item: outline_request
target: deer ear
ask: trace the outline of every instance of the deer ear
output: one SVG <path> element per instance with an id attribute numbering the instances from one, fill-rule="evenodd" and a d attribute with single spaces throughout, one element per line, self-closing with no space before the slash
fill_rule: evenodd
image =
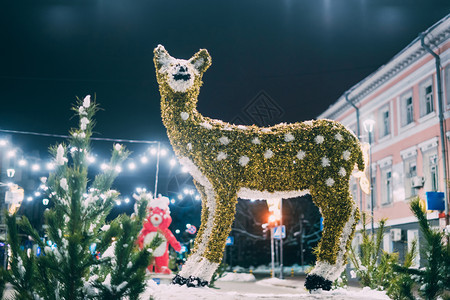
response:
<path id="1" fill-rule="evenodd" d="M 200 49 L 189 61 L 194 67 L 197 70 L 201 73 L 205 72 L 209 67 L 211 64 L 211 57 L 206 49 Z"/>
<path id="2" fill-rule="evenodd" d="M 154 50 L 154 60 L 157 71 L 158 70 L 162 68 L 167 66 L 172 58 L 166 50 L 163 45 L 158 45 Z"/>

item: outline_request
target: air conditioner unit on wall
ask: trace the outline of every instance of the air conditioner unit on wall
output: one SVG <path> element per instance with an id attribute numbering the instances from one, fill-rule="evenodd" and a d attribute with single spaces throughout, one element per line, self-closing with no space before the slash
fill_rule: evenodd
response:
<path id="1" fill-rule="evenodd" d="M 424 177 L 420 176 L 416 176 L 411 178 L 411 184 L 413 188 L 419 188 L 423 187 L 424 183 Z"/>
<path id="2" fill-rule="evenodd" d="M 391 229 L 390 232 L 390 237 L 392 241 L 401 241 L 401 229 L 399 228 L 394 228 L 396 229 Z"/>

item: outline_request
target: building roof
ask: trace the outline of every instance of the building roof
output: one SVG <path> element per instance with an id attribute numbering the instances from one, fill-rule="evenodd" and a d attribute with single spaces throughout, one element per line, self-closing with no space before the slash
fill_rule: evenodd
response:
<path id="1" fill-rule="evenodd" d="M 345 96 L 347 94 L 350 101 L 356 105 L 369 94 L 378 89 L 388 82 L 392 78 L 420 59 L 427 54 L 426 50 L 421 46 L 421 35 L 423 35 L 425 43 L 434 48 L 438 47 L 450 38 L 450 13 L 448 15 L 423 32 L 407 46 L 388 62 L 380 67 L 374 72 L 353 86 L 341 96 L 326 110 L 317 117 L 320 118 L 334 119 L 342 112 L 350 108 L 350 104 L 346 101 Z"/>

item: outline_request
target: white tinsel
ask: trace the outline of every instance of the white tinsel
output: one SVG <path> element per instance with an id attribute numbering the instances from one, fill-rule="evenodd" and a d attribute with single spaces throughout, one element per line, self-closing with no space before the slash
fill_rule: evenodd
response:
<path id="1" fill-rule="evenodd" d="M 286 133 L 284 137 L 284 139 L 286 142 L 290 142 L 296 139 L 295 138 L 291 133 Z"/>
<path id="2" fill-rule="evenodd" d="M 245 156 L 241 156 L 239 159 L 239 164 L 242 166 L 246 166 L 248 163 L 250 159 L 248 158 L 250 157 Z"/>
<path id="3" fill-rule="evenodd" d="M 326 181 L 326 185 L 330 187 L 334 185 L 335 182 L 334 179 L 330 178 L 329 177 Z"/>
<path id="4" fill-rule="evenodd" d="M 264 154 L 264 158 L 269 159 L 275 154 L 269 149 L 267 150 L 266 150 Z"/>
<path id="5" fill-rule="evenodd" d="M 66 178 L 62 178 L 60 181 L 60 185 L 63 190 L 68 191 L 68 187 L 69 189 L 68 185 L 67 180 Z"/>
<path id="6" fill-rule="evenodd" d="M 220 139 L 219 137 L 219 142 L 224 145 L 228 145 L 230 141 L 228 137 L 224 136 L 223 135 Z"/>
<path id="7" fill-rule="evenodd" d="M 221 151 L 218 153 L 216 160 L 217 159 L 219 161 L 223 160 L 227 158 L 227 154 Z"/>
<path id="8" fill-rule="evenodd" d="M 189 113 L 185 112 L 181 112 L 180 117 L 181 115 L 182 120 L 184 120 L 184 121 L 188 119 L 189 117 Z"/>
<path id="9" fill-rule="evenodd" d="M 348 160 L 350 159 L 351 153 L 350 151 L 346 150 L 343 152 L 343 159 L 347 161 Z"/>
<path id="10" fill-rule="evenodd" d="M 252 143 L 256 145 L 257 145 L 261 144 L 261 142 L 258 137 L 256 137 L 252 139 Z"/>
<path id="11" fill-rule="evenodd" d="M 247 126 L 242 125 L 238 125 L 237 128 L 238 129 L 243 130 L 247 130 L 248 129 Z"/>
<path id="12" fill-rule="evenodd" d="M 273 191 L 275 192 L 253 190 L 248 188 L 241 188 L 238 192 L 238 196 L 240 199 L 257 200 L 274 200 L 294 198 L 303 196 L 307 194 L 310 194 L 309 190 L 282 191 Z"/>
<path id="13" fill-rule="evenodd" d="M 69 160 L 65 157 L 64 156 L 64 147 L 61 145 L 59 145 L 57 149 L 57 153 L 56 158 L 55 160 L 57 165 L 63 165 Z"/>
<path id="14" fill-rule="evenodd" d="M 201 126 L 209 130 L 210 130 L 214 127 L 209 123 L 207 122 L 203 122 L 199 124 L 201 125 L 199 126 Z"/>
<path id="15" fill-rule="evenodd" d="M 316 135 L 315 142 L 318 144 L 322 144 L 324 141 L 324 137 L 322 135 L 318 135 L 317 137 Z"/>
<path id="16" fill-rule="evenodd" d="M 327 157 L 323 157 L 321 161 L 322 167 L 326 167 L 330 166 L 330 162 L 328 158 Z"/>
<path id="17" fill-rule="evenodd" d="M 311 120 L 309 121 L 305 121 L 302 123 L 308 126 L 312 126 L 313 125 L 313 121 Z"/>
<path id="18" fill-rule="evenodd" d="M 345 168 L 341 167 L 339 171 L 339 175 L 343 177 L 346 175 L 346 171 Z"/>
<path id="19" fill-rule="evenodd" d="M 271 129 L 269 128 L 263 128 L 262 127 L 261 132 L 266 133 L 271 132 Z"/>
<path id="20" fill-rule="evenodd" d="M 296 156 L 297 158 L 301 160 L 305 157 L 306 153 L 304 151 L 300 150 L 299 150 Z"/>
<path id="21" fill-rule="evenodd" d="M 89 125 L 90 121 L 87 119 L 89 118 L 83 117 L 80 121 L 80 129 L 82 130 L 86 130 L 86 127 L 88 123 Z"/>
<path id="22" fill-rule="evenodd" d="M 91 97 L 92 96 L 88 95 L 84 98 L 83 103 L 83 107 L 88 108 L 90 105 Z"/>

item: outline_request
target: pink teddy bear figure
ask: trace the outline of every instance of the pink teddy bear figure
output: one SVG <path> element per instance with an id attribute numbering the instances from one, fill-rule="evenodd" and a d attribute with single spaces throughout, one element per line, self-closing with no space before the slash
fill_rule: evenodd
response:
<path id="1" fill-rule="evenodd" d="M 178 253 L 181 249 L 181 245 L 169 229 L 172 219 L 170 215 L 169 202 L 169 198 L 160 196 L 159 197 L 150 201 L 149 214 L 144 222 L 141 232 L 138 238 L 138 244 L 141 249 L 145 246 L 149 245 L 155 237 L 157 235 L 163 239 L 162 243 L 152 252 L 153 258 L 152 262 L 148 267 L 148 271 L 158 273 L 171 274 L 171 270 L 168 268 L 169 256 L 168 249 L 170 244 Z"/>

